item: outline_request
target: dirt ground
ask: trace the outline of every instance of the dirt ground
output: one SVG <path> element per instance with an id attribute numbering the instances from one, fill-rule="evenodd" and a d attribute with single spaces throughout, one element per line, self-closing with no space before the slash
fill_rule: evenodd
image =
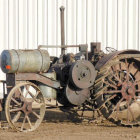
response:
<path id="1" fill-rule="evenodd" d="M 33 132 L 24 133 L 18 132 L 16 132 L 9 128 L 10 129 L 3 129 L 3 127 L 0 131 L 0 140 L 134 140 L 140 140 L 140 127 L 137 127 L 129 128 L 117 126 L 109 122 L 104 119 L 98 119 L 98 121 L 90 122 L 90 123 L 86 120 L 82 122 L 78 121 L 77 118 L 74 118 L 74 115 L 69 116 L 67 113 L 65 113 L 58 111 L 52 112 L 54 111 L 49 111 L 47 112 L 43 122 L 37 130 Z M 7 123 L 4 124 L 7 125 Z"/>

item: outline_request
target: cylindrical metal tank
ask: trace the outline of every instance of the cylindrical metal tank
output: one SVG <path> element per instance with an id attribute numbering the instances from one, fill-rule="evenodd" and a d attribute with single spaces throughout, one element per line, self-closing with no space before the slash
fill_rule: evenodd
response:
<path id="1" fill-rule="evenodd" d="M 50 64 L 50 58 L 49 54 L 47 50 L 43 50 L 38 49 L 34 50 L 4 50 L 1 55 L 1 68 L 4 73 L 8 73 L 27 72 L 47 72 L 49 68 Z"/>
<path id="2" fill-rule="evenodd" d="M 50 99 L 56 99 L 56 95 L 57 97 L 56 93 L 57 95 L 56 90 L 57 89 L 54 89 L 43 84 L 40 84 L 38 85 L 41 91 L 45 98 Z M 53 80 L 56 80 L 56 73 L 54 72 L 50 72 L 52 73 L 45 73 L 41 74 Z"/>

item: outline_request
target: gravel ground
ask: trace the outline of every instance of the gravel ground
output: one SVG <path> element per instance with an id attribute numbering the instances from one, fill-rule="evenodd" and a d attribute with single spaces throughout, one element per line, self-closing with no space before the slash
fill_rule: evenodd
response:
<path id="1" fill-rule="evenodd" d="M 47 112 L 43 122 L 37 130 L 33 132 L 24 133 L 18 132 L 16 132 L 9 128 L 10 129 L 3 129 L 3 127 L 0 131 L 0 140 L 134 140 L 140 140 L 140 127 L 136 127 L 130 128 L 117 126 L 105 120 L 98 119 L 98 121 L 90 122 L 90 123 L 86 121 L 80 122 L 75 119 L 76 118 L 70 117 L 65 113 L 58 111 L 49 111 Z M 7 125 L 7 123 L 4 124 Z"/>

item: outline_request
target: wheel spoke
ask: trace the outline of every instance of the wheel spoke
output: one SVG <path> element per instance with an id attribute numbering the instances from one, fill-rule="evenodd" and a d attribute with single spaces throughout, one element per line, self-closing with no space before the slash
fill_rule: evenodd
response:
<path id="1" fill-rule="evenodd" d="M 27 114 L 27 120 L 30 126 L 31 129 L 32 127 L 32 125 L 30 120 Z"/>
<path id="2" fill-rule="evenodd" d="M 125 79 L 124 80 L 125 75 L 124 71 L 122 72 L 121 70 L 120 74 L 120 78 L 123 83 Z"/>
<path id="3" fill-rule="evenodd" d="M 28 92 L 35 102 L 36 101 L 38 103 L 40 103 L 36 98 L 38 94 L 34 95 L 29 91 L 30 92 Z"/>
<path id="4" fill-rule="evenodd" d="M 104 91 L 104 93 L 113 93 L 111 94 L 115 93 L 113 94 L 117 93 L 121 93 L 121 90 L 111 90 L 107 91 Z"/>
<path id="5" fill-rule="evenodd" d="M 30 85 L 26 85 L 25 87 L 28 92 L 29 90 Z"/>
<path id="6" fill-rule="evenodd" d="M 41 91 L 37 91 L 36 95 L 33 97 L 36 99 L 40 92 Z"/>
<path id="7" fill-rule="evenodd" d="M 138 68 L 135 73 L 133 74 L 134 78 L 139 71 Z"/>
<path id="8" fill-rule="evenodd" d="M 29 90 L 30 85 L 26 85 L 25 87 L 27 91 L 26 90 L 25 99 L 27 97 Z"/>
<path id="9" fill-rule="evenodd" d="M 27 116 L 25 114 L 25 117 L 24 117 L 22 125 L 20 130 L 23 131 L 24 126 L 26 119 Z"/>
<path id="10" fill-rule="evenodd" d="M 21 108 L 17 108 L 9 110 L 10 112 L 14 112 L 21 111 Z"/>
<path id="11" fill-rule="evenodd" d="M 29 93 L 31 97 L 35 100 L 35 97 L 29 90 L 28 94 Z"/>
<path id="12" fill-rule="evenodd" d="M 112 71 L 113 71 L 113 75 L 116 79 L 116 80 L 122 84 L 122 82 L 118 74 L 118 70 L 114 69 L 114 67 L 111 67 Z"/>
<path id="13" fill-rule="evenodd" d="M 12 123 L 18 122 L 17 121 L 20 117 L 22 112 L 20 110 L 14 117 L 12 121 Z"/>
<path id="14" fill-rule="evenodd" d="M 117 74 L 113 74 L 113 75 L 117 81 L 121 84 L 122 84 L 122 82 L 118 75 L 118 72 Z"/>
<path id="15" fill-rule="evenodd" d="M 39 116 L 36 112 L 32 111 L 33 114 L 39 119 L 40 119 L 40 114 Z"/>
<path id="16" fill-rule="evenodd" d="M 20 93 L 21 97 L 20 97 L 22 101 L 25 101 L 26 100 L 25 97 L 24 97 L 20 87 L 18 89 Z"/>
<path id="17" fill-rule="evenodd" d="M 126 80 L 129 81 L 129 74 L 130 76 L 129 69 L 129 64 L 127 60 L 128 59 L 125 59 L 126 71 L 127 71 L 126 76 Z"/>
<path id="18" fill-rule="evenodd" d="M 103 107 L 107 102 L 117 96 L 115 95 L 117 94 L 113 95 L 107 99 L 105 101 L 99 108 L 99 109 Z"/>
<path id="19" fill-rule="evenodd" d="M 15 99 L 12 97 L 11 96 L 11 100 L 16 103 L 16 104 L 20 106 L 22 104 L 20 103 Z"/>
<path id="20" fill-rule="evenodd" d="M 109 83 L 110 82 L 104 81 L 103 80 L 104 83 L 116 89 L 118 88 L 114 85 Z"/>
<path id="21" fill-rule="evenodd" d="M 20 92 L 18 88 L 15 92 L 15 96 L 14 94 L 15 98 L 19 98 L 20 96 Z"/>
<path id="22" fill-rule="evenodd" d="M 18 89 L 21 95 L 23 95 L 23 94 L 20 87 Z"/>
<path id="23" fill-rule="evenodd" d="M 119 108 L 120 104 L 124 99 L 125 98 L 121 98 L 117 104 L 116 105 L 114 109 L 113 109 L 115 112 L 116 108 Z"/>
<path id="24" fill-rule="evenodd" d="M 116 85 L 116 83 L 110 78 L 113 78 L 113 75 L 112 77 L 107 79 L 114 85 L 115 87 Z M 117 87 L 116 86 L 116 88 L 117 88 Z"/>

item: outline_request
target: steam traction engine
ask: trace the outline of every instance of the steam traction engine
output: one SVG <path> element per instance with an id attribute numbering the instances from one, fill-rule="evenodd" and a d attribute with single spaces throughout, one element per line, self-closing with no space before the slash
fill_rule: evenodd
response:
<path id="1" fill-rule="evenodd" d="M 140 89 L 140 52 L 135 50 L 117 51 L 108 47 L 106 51 L 112 51 L 108 54 L 103 53 L 100 48 L 100 43 L 91 43 L 91 50 L 89 53 L 87 45 L 64 45 L 64 8 L 61 6 L 61 46 L 40 46 L 35 50 L 4 50 L 1 55 L 1 68 L 4 73 L 6 73 L 6 81 L 2 81 L 7 88 L 7 95 L 4 91 L 3 107 L 4 105 L 7 120 L 10 126 L 17 131 L 33 131 L 38 127 L 44 118 L 46 107 L 46 100 L 55 100 L 60 104 L 56 104 L 56 106 L 72 108 L 77 107 L 87 107 L 93 111 L 97 110 L 102 113 L 103 116 L 114 123 L 119 125 L 130 126 L 139 125 L 140 117 L 140 95 L 139 97 Z M 47 47 L 61 47 L 61 54 L 60 58 L 54 57 L 50 57 L 47 50 L 41 49 Z M 79 53 L 75 54 L 69 53 L 65 55 L 65 49 L 69 47 L 79 47 Z"/>

